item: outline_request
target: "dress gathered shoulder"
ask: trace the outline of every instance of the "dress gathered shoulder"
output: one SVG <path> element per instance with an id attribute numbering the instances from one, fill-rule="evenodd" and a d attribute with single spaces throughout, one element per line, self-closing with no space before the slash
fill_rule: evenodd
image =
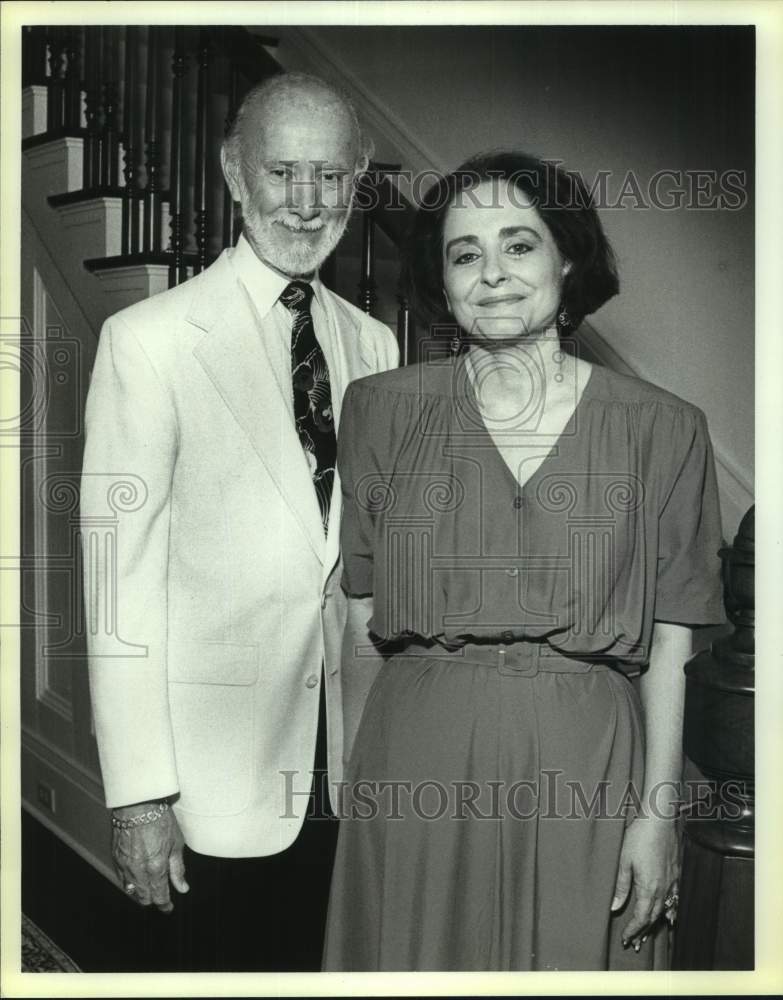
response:
<path id="1" fill-rule="evenodd" d="M 461 357 L 399 369 L 351 383 L 344 399 L 338 438 L 338 467 L 343 495 L 343 587 L 351 597 L 373 596 L 370 629 L 386 658 L 367 700 L 351 756 L 329 910 L 323 967 L 335 970 L 410 970 L 643 969 L 663 966 L 666 931 L 653 934 L 638 954 L 619 941 L 633 898 L 617 916 L 610 912 L 624 831 L 643 784 L 644 732 L 639 697 L 631 678 L 647 667 L 655 621 L 695 626 L 721 622 L 720 523 L 712 450 L 704 416 L 698 408 L 648 383 L 594 366 L 565 430 L 552 439 L 536 432 L 536 413 L 525 414 L 529 435 L 519 461 L 534 461 L 534 473 L 508 467 L 482 420 L 465 360 Z"/>

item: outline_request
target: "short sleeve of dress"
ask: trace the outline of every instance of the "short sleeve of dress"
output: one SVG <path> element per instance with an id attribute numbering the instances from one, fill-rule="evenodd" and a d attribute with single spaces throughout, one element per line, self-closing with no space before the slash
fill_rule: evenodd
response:
<path id="1" fill-rule="evenodd" d="M 367 437 L 369 421 L 367 394 L 357 390 L 356 385 L 348 385 L 343 401 L 337 438 L 337 465 L 341 483 L 342 509 L 340 536 L 343 564 L 342 587 L 349 596 L 367 596 L 373 592 L 373 548 L 374 524 L 370 504 L 362 497 L 366 495 L 366 480 L 375 464 L 370 460 L 371 452 Z"/>
<path id="2" fill-rule="evenodd" d="M 694 408 L 682 408 L 674 417 L 666 452 L 670 456 L 668 488 L 659 517 L 659 545 L 654 620 L 687 625 L 703 625 L 723 622 L 724 618 L 721 584 L 721 565 L 718 553 L 722 540 L 719 504 L 713 454 L 705 418 L 702 412 Z"/>

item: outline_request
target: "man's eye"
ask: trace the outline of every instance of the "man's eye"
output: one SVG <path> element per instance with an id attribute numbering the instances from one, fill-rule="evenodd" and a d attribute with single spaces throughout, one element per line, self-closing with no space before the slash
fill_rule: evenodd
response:
<path id="1" fill-rule="evenodd" d="M 291 171 L 286 168 L 274 168 L 269 172 L 272 176 L 278 179 L 283 179 L 287 178 L 291 176 Z"/>

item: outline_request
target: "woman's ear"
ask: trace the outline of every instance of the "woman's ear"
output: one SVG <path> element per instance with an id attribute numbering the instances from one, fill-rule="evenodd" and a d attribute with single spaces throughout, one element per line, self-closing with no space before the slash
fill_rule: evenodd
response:
<path id="1" fill-rule="evenodd" d="M 561 276 L 564 277 L 570 273 L 572 269 L 572 263 L 569 261 L 564 259 L 561 268 Z"/>

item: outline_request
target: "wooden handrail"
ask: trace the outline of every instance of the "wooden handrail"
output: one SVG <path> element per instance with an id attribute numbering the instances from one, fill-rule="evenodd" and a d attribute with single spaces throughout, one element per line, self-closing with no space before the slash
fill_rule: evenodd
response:
<path id="1" fill-rule="evenodd" d="M 267 51 L 261 38 L 251 34 L 241 27 L 231 26 L 222 26 L 214 29 L 213 40 L 216 47 L 248 82 L 251 87 L 266 78 L 283 72 L 283 68 Z"/>

